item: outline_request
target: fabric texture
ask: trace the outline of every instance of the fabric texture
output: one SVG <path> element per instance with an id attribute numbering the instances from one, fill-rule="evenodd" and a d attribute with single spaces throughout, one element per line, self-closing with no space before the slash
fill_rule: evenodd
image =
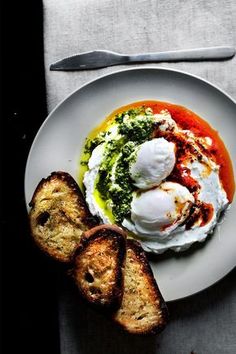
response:
<path id="1" fill-rule="evenodd" d="M 232 0 L 214 0 L 208 1 L 200 0 L 79 0 L 44 0 L 44 24 L 45 66 L 48 107 L 49 112 L 69 94 L 83 84 L 104 74 L 116 71 L 126 66 L 118 66 L 96 70 L 71 72 L 49 72 L 49 65 L 62 58 L 77 53 L 97 49 L 106 49 L 123 53 L 151 52 L 222 45 L 236 45 L 236 2 Z M 142 338 L 130 336 L 119 331 L 119 329 L 101 315 L 90 309 L 78 298 L 76 290 L 66 280 L 61 286 L 59 306 L 61 354 L 89 353 L 130 354 L 134 353 L 163 354 L 222 354 L 230 354 L 236 352 L 236 291 L 235 270 L 216 285 L 190 298 L 169 304 L 170 314 L 170 323 L 163 333 L 156 337 Z M 179 69 L 199 76 L 215 84 L 236 99 L 236 57 L 230 60 L 217 61 L 147 64 L 154 67 L 158 66 Z"/>

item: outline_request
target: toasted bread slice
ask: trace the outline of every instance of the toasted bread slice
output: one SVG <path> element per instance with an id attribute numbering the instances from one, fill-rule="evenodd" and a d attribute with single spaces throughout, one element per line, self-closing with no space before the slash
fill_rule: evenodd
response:
<path id="1" fill-rule="evenodd" d="M 82 238 L 75 255 L 74 262 L 73 276 L 75 281 L 82 296 L 90 303 L 105 309 L 117 308 L 121 303 L 123 292 L 123 269 L 126 251 L 126 235 L 119 227 L 108 225 L 100 225 L 86 232 Z"/>
<path id="2" fill-rule="evenodd" d="M 148 261 L 144 252 L 141 246 L 137 241 L 131 240 L 127 240 L 126 262 L 124 276 L 124 292 L 121 306 L 114 315 L 114 320 L 121 326 L 130 333 L 135 334 L 154 334 L 159 332 L 164 329 L 168 317 L 168 313 L 166 305 L 159 290 Z"/>
<path id="3" fill-rule="evenodd" d="M 69 262 L 80 240 L 82 233 L 91 227 L 95 226 L 97 222 L 90 213 L 87 207 L 82 194 L 76 182 L 68 173 L 62 172 L 54 172 L 47 178 L 42 180 L 37 187 L 30 203 L 31 209 L 29 215 L 31 231 L 33 237 L 38 246 L 49 255 L 55 259 L 64 262 Z"/>

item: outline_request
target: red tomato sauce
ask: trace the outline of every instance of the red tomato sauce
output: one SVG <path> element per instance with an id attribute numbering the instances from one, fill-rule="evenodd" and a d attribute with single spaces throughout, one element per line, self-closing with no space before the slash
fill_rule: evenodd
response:
<path id="1" fill-rule="evenodd" d="M 132 107 L 136 107 L 141 105 L 152 108 L 154 114 L 159 113 L 166 108 L 170 112 L 171 116 L 182 129 L 191 130 L 196 136 L 203 137 L 210 137 L 212 140 L 212 145 L 208 151 L 214 156 L 216 162 L 220 167 L 220 179 L 224 189 L 225 189 L 229 202 L 232 202 L 235 190 L 235 184 L 232 163 L 228 152 L 223 142 L 220 137 L 218 132 L 209 125 L 206 121 L 190 110 L 182 106 L 173 104 L 167 102 L 159 101 L 143 101 L 137 102 L 124 107 L 118 111 L 123 111 Z"/>

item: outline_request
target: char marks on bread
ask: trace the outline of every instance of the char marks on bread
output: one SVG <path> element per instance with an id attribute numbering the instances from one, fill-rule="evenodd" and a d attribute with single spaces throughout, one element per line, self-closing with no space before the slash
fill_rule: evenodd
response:
<path id="1" fill-rule="evenodd" d="M 29 214 L 31 233 L 37 245 L 50 256 L 59 261 L 64 262 L 70 262 L 72 255 L 77 247 L 83 232 L 96 225 L 97 221 L 90 213 L 83 196 L 75 180 L 67 173 L 59 171 L 51 173 L 51 175 L 39 183 L 35 191 L 30 204 L 31 209 Z"/>
<path id="2" fill-rule="evenodd" d="M 135 334 L 155 334 L 161 331 L 165 328 L 168 318 L 168 312 L 167 307 L 159 289 L 145 253 L 139 242 L 129 239 L 127 243 L 126 259 L 124 275 L 124 292 L 121 305 L 113 317 L 116 322 L 123 328 L 130 333 Z"/>
<path id="3" fill-rule="evenodd" d="M 106 225 L 100 225 L 84 233 L 74 257 L 73 277 L 78 288 L 82 296 L 91 304 L 104 308 L 116 308 L 120 306 L 123 294 L 123 272 L 126 250 L 126 236 L 123 230 L 116 226 Z"/>
<path id="4" fill-rule="evenodd" d="M 29 215 L 32 236 L 36 243 L 44 252 L 57 261 L 71 263 L 73 279 L 78 288 L 80 293 L 89 303 L 101 309 L 106 309 L 115 322 L 128 332 L 134 334 L 154 334 L 163 330 L 167 322 L 168 313 L 166 305 L 159 290 L 146 256 L 140 244 L 136 241 L 130 239 L 126 241 L 126 233 L 119 227 L 115 225 L 98 225 L 97 219 L 92 216 L 89 211 L 83 196 L 76 182 L 67 172 L 53 172 L 50 176 L 40 182 L 35 191 L 30 205 L 31 209 Z"/>

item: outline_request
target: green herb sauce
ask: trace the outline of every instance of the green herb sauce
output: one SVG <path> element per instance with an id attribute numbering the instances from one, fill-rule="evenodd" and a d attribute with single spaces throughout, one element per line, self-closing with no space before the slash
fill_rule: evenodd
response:
<path id="1" fill-rule="evenodd" d="M 130 206 L 132 199 L 132 193 L 134 192 L 135 188 L 129 174 L 129 169 L 130 163 L 136 159 L 136 151 L 138 146 L 144 142 L 150 139 L 154 128 L 154 122 L 152 112 L 142 107 L 133 109 L 117 114 L 115 118 L 115 122 L 118 127 L 118 132 L 119 136 L 110 140 L 106 140 L 106 138 L 110 133 L 109 131 L 100 133 L 95 139 L 86 141 L 85 151 L 90 157 L 94 148 L 100 144 L 106 142 L 104 157 L 99 169 L 97 181 L 95 187 L 99 193 L 102 200 L 107 201 L 112 207 L 112 212 L 117 223 L 121 223 L 124 218 L 130 216 Z M 85 163 L 90 159 L 86 159 Z"/>

